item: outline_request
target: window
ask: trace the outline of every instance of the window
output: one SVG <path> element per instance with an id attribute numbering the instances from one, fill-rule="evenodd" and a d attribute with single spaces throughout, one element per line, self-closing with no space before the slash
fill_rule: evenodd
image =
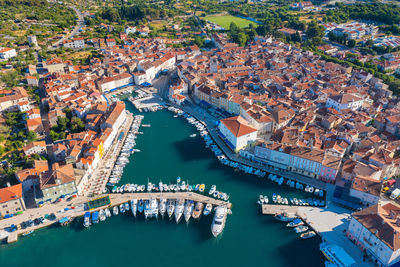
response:
<path id="1" fill-rule="evenodd" d="M 21 208 L 16 208 L 16 212 L 17 211 L 21 210 Z"/>
<path id="2" fill-rule="evenodd" d="M 2 208 L 5 208 L 9 205 L 3 205 Z"/>

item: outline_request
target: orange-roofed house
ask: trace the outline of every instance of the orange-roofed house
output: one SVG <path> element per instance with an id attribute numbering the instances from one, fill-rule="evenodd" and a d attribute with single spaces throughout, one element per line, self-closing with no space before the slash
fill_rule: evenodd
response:
<path id="1" fill-rule="evenodd" d="M 236 152 L 249 145 L 255 143 L 257 136 L 257 129 L 249 125 L 247 121 L 243 118 L 239 116 L 234 116 L 236 117 L 227 118 L 220 121 L 219 128 L 221 138 L 227 143 L 230 148 Z"/>
<path id="2" fill-rule="evenodd" d="M 37 118 L 33 119 L 30 119 L 26 120 L 26 124 L 28 131 L 33 131 L 40 135 L 43 134 L 44 130 L 41 118 Z"/>
<path id="3" fill-rule="evenodd" d="M 12 48 L 0 48 L 0 58 L 3 59 L 7 59 L 17 56 L 16 50 Z"/>
<path id="4" fill-rule="evenodd" d="M 23 199 L 22 188 L 22 184 L 16 184 L 18 185 L 10 186 L 5 188 L 1 188 L 0 191 L 0 218 L 1 218 L 8 214 L 14 214 L 21 211 L 25 210 L 25 204 Z"/>
<path id="5" fill-rule="evenodd" d="M 33 76 L 28 76 L 30 75 L 26 76 L 27 84 L 31 86 L 36 86 L 36 88 L 39 84 L 38 85 L 38 81 L 37 77 Z"/>

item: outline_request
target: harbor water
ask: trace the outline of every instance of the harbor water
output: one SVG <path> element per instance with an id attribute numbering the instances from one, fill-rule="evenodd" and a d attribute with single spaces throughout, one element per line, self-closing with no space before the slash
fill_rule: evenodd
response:
<path id="1" fill-rule="evenodd" d="M 166 183 L 175 182 L 178 175 L 191 184 L 205 183 L 207 192 L 212 184 L 216 185 L 218 190 L 228 193 L 233 204 L 232 215 L 228 216 L 225 228 L 222 234 L 215 239 L 210 232 L 212 216 L 204 216 L 198 221 L 191 220 L 189 224 L 183 222 L 176 224 L 174 220 L 162 219 L 145 221 L 141 213 L 136 220 L 130 213 L 111 217 L 86 229 L 82 225 L 83 218 L 77 219 L 67 227 L 62 228 L 55 226 L 40 230 L 26 237 L 21 237 L 17 243 L 0 245 L 0 266 L 25 266 L 34 267 L 55 266 L 59 267 L 82 266 L 88 267 L 111 266 L 207 266 L 211 267 L 230 266 L 323 266 L 324 259 L 318 247 L 321 241 L 319 237 L 303 240 L 290 228 L 284 223 L 276 221 L 270 216 L 261 215 L 261 208 L 256 203 L 260 194 L 268 195 L 270 199 L 274 192 L 284 197 L 305 197 L 309 195 L 284 186 L 279 186 L 265 178 L 260 178 L 237 171 L 221 164 L 205 144 L 200 136 L 190 137 L 197 129 L 181 117 L 175 118 L 171 112 L 164 110 L 153 113 L 145 113 L 143 123 L 152 125 L 140 129 L 144 134 L 138 136 L 136 148 L 142 151 L 130 156 L 130 163 L 126 166 L 120 184 L 128 183 L 147 184 L 148 180 L 157 184 L 161 180 Z M 127 102 L 127 108 L 133 112 L 133 106 Z"/>

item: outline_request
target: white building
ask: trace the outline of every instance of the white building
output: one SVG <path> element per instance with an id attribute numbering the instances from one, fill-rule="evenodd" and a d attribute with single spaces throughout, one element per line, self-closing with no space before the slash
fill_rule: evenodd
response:
<path id="1" fill-rule="evenodd" d="M 338 95 L 333 95 L 329 96 L 326 103 L 326 107 L 330 108 L 331 107 L 339 111 L 343 110 L 344 109 L 350 109 L 354 111 L 358 110 L 362 105 L 363 105 L 364 101 L 363 99 L 353 94 L 336 94 Z"/>
<path id="2" fill-rule="evenodd" d="M 3 59 L 9 59 L 13 57 L 17 56 L 16 50 L 11 48 L 0 48 L 0 58 Z"/>
<path id="3" fill-rule="evenodd" d="M 400 207 L 399 207 L 391 203 L 389 203 L 382 206 L 379 204 L 372 206 L 360 211 L 353 213 L 347 232 L 347 236 L 368 255 L 376 262 L 378 266 L 391 266 L 400 261 Z"/>
<path id="4" fill-rule="evenodd" d="M 220 132 L 221 136 L 224 140 L 230 147 L 233 151 L 238 151 L 247 146 L 255 143 L 257 136 L 257 130 L 249 125 L 246 120 L 239 116 L 228 118 L 221 120 L 218 128 Z"/>
<path id="5" fill-rule="evenodd" d="M 72 40 L 68 40 L 64 41 L 63 46 L 66 48 L 76 49 L 80 49 L 85 48 L 85 42 L 83 38 L 75 38 Z"/>
<path id="6" fill-rule="evenodd" d="M 132 75 L 128 73 L 121 73 L 123 74 L 119 74 L 112 77 L 108 77 L 104 78 L 98 82 L 99 90 L 100 88 L 102 92 L 108 92 L 111 90 L 130 85 L 133 85 L 134 79 Z"/>
<path id="7" fill-rule="evenodd" d="M 125 33 L 128 34 L 132 34 L 136 33 L 137 29 L 136 31 L 136 27 L 131 27 L 129 26 L 125 28 Z"/>

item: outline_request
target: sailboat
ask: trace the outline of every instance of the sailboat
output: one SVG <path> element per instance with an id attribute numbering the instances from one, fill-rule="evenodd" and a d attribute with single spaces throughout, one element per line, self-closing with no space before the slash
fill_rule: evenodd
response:
<path id="1" fill-rule="evenodd" d="M 169 218 L 171 219 L 172 216 L 174 212 L 175 208 L 175 200 L 170 199 L 169 201 L 168 199 L 167 206 L 167 213 Z"/>
<path id="2" fill-rule="evenodd" d="M 175 219 L 178 224 L 182 216 L 184 208 L 184 201 L 185 200 L 181 199 L 176 202 L 175 211 Z"/>
<path id="3" fill-rule="evenodd" d="M 164 217 L 166 211 L 167 205 L 166 207 L 167 200 L 165 199 L 161 199 L 159 205 L 159 211 L 162 217 Z"/>
<path id="4" fill-rule="evenodd" d="M 136 218 L 137 208 L 137 199 L 132 199 L 131 202 L 131 207 L 132 213 Z"/>
<path id="5" fill-rule="evenodd" d="M 186 222 L 188 222 L 189 221 L 193 211 L 194 207 L 194 202 L 192 200 L 188 200 L 186 203 L 184 210 L 184 217 Z"/>

